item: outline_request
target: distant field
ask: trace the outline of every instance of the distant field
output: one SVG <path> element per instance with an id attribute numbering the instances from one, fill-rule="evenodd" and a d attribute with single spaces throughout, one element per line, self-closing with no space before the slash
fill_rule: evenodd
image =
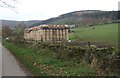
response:
<path id="1" fill-rule="evenodd" d="M 112 45 L 117 45 L 118 41 L 118 24 L 116 23 L 117 24 L 112 24 L 100 25 L 91 27 L 87 27 L 79 28 L 81 27 L 73 29 L 74 32 L 69 34 L 69 39 L 72 40 L 88 41 L 95 42 L 99 42 Z"/>

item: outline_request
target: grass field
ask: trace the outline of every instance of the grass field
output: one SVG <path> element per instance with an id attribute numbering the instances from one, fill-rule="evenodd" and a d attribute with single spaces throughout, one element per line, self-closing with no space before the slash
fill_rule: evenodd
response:
<path id="1" fill-rule="evenodd" d="M 95 42 L 100 42 L 105 44 L 116 45 L 117 45 L 118 41 L 118 24 L 117 23 L 115 24 L 111 24 L 101 25 L 89 27 L 75 28 L 73 30 L 74 32 L 69 34 L 69 39 L 72 40 L 88 41 Z"/>

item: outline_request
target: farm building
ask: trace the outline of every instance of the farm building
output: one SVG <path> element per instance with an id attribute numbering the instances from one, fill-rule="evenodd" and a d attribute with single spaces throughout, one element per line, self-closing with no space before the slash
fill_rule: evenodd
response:
<path id="1" fill-rule="evenodd" d="M 30 40 L 45 41 L 54 41 L 52 40 L 57 41 L 68 40 L 68 25 L 42 25 L 38 26 L 30 28 L 25 29 L 24 33 L 24 37 L 26 40 Z"/>

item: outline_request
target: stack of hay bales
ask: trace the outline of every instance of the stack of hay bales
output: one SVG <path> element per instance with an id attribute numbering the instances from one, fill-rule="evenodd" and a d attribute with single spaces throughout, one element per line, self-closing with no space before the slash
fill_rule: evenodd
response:
<path id="1" fill-rule="evenodd" d="M 54 41 L 52 40 L 57 41 L 68 40 L 68 26 L 64 25 L 41 25 L 34 27 L 25 29 L 24 34 L 24 38 L 27 40 L 31 40 L 46 41 Z"/>

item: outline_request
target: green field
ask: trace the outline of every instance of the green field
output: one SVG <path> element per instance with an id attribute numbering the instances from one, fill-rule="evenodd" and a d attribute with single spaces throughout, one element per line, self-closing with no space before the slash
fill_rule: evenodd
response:
<path id="1" fill-rule="evenodd" d="M 74 32 L 69 34 L 69 39 L 72 40 L 88 41 L 94 42 L 98 42 L 106 44 L 111 44 L 109 45 L 113 44 L 111 45 L 117 45 L 118 41 L 118 24 L 116 23 L 117 24 L 112 24 L 100 25 L 89 27 L 84 27 L 80 28 L 82 27 L 76 28 L 73 29 Z"/>

